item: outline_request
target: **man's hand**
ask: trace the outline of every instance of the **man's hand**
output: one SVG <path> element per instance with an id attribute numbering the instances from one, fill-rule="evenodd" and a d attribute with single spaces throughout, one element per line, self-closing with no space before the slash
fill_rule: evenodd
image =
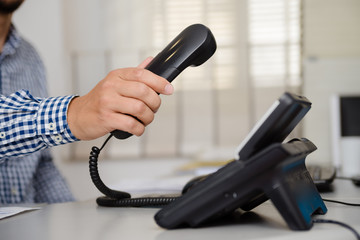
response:
<path id="1" fill-rule="evenodd" d="M 153 121 L 155 112 L 160 108 L 161 100 L 157 93 L 168 95 L 173 94 L 173 86 L 165 79 L 143 68 L 153 59 L 149 58 L 136 68 L 125 68 L 112 71 L 87 94 L 73 99 L 69 105 L 67 118 L 70 129 L 74 136 L 81 140 L 91 140 L 102 136 L 116 129 L 131 133 L 138 136 L 143 134 L 146 126 Z"/>

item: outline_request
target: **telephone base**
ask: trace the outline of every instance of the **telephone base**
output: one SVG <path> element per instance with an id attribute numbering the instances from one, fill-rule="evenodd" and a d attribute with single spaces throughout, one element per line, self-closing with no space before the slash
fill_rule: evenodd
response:
<path id="1" fill-rule="evenodd" d="M 306 168 L 305 163 L 306 156 L 316 149 L 315 145 L 307 139 L 301 139 L 282 144 L 278 143 L 272 144 L 246 161 L 233 161 L 209 176 L 192 188 L 177 200 L 160 210 L 155 216 L 156 222 L 162 227 L 170 229 L 184 226 L 197 227 L 215 218 L 226 215 L 239 208 L 249 211 L 266 201 L 270 199 L 288 225 L 291 230 L 309 230 L 312 226 L 312 214 L 325 214 L 327 209 Z"/>

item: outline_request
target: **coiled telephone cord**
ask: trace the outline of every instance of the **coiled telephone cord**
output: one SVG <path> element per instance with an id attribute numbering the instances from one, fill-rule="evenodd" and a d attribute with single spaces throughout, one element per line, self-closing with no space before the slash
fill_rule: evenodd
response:
<path id="1" fill-rule="evenodd" d="M 91 178 L 94 184 L 100 192 L 104 194 L 105 196 L 97 198 L 96 203 L 101 206 L 114 207 L 158 207 L 166 205 L 176 200 L 179 197 L 151 197 L 131 198 L 130 194 L 126 192 L 113 190 L 106 186 L 101 179 L 99 174 L 98 167 L 98 158 L 101 151 L 113 135 L 114 134 L 110 134 L 103 144 L 100 149 L 96 146 L 92 147 L 89 158 L 89 169 Z"/>

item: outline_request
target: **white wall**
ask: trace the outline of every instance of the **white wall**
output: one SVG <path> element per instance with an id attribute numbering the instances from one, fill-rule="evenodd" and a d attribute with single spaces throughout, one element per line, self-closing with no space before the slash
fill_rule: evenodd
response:
<path id="1" fill-rule="evenodd" d="M 313 159 L 320 162 L 329 163 L 333 161 L 332 152 L 332 134 L 333 128 L 331 115 L 330 98 L 336 94 L 351 94 L 360 95 L 360 58 L 342 58 L 324 58 L 313 60 L 307 60 L 305 63 L 305 86 L 304 91 L 306 96 L 312 101 L 313 105 L 311 110 L 305 118 L 305 131 L 304 136 L 312 140 L 318 148 L 316 152 L 310 155 L 309 159 Z"/>
<path id="2" fill-rule="evenodd" d="M 30 0 L 24 2 L 20 9 L 14 13 L 14 22 L 21 34 L 33 44 L 39 52 L 46 65 L 49 85 L 49 92 L 51 96 L 68 94 L 71 88 L 69 83 L 70 79 L 67 78 L 67 74 L 64 70 L 64 60 L 65 54 L 62 9 L 62 0 L 56 0 L 49 1 L 43 0 Z"/>
<path id="3" fill-rule="evenodd" d="M 308 97 L 313 103 L 313 107 L 305 119 L 305 127 L 304 136 L 310 139 L 318 146 L 318 150 L 309 156 L 309 159 L 323 163 L 332 163 L 330 111 L 330 96 L 336 93 L 360 93 L 360 1 L 356 0 L 304 0 L 304 95 Z"/>
<path id="4" fill-rule="evenodd" d="M 43 60 L 47 71 L 49 96 L 59 96 L 72 94 L 72 86 L 69 72 L 67 66 L 66 52 L 64 42 L 63 2 L 60 0 L 53 0 L 49 1 L 45 0 L 29 0 L 24 2 L 22 6 L 14 13 L 13 22 L 23 36 L 35 46 Z M 55 161 L 59 161 L 68 157 L 68 146 L 60 146 L 52 149 L 55 157 Z"/>
<path id="5" fill-rule="evenodd" d="M 356 57 L 360 56 L 360 6 L 360 1 L 356 0 L 304 0 L 304 50 L 305 58 L 313 57 L 318 58 Z"/>

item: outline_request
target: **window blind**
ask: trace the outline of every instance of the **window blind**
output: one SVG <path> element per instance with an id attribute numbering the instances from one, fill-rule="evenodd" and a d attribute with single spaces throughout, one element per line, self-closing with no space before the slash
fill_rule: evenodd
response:
<path id="1" fill-rule="evenodd" d="M 300 51 L 300 0 L 249 0 L 248 8 L 249 16 L 249 34 L 250 68 L 250 75 L 255 87 L 288 86 L 295 86 L 300 85 L 301 81 L 300 76 L 300 62 L 301 58 Z"/>
<path id="2" fill-rule="evenodd" d="M 236 45 L 236 14 L 235 1 L 231 0 L 173 0 L 169 1 L 163 0 L 154 0 L 154 11 L 152 28 L 153 35 L 152 39 L 153 43 L 153 47 L 160 50 L 165 45 L 169 43 L 181 30 L 190 25 L 196 23 L 202 23 L 210 28 L 216 39 L 218 48 L 215 56 L 209 62 L 211 63 L 205 63 L 206 67 L 196 68 L 188 70 L 183 73 L 181 88 L 189 90 L 196 90 L 206 88 L 221 88 L 232 87 L 235 82 L 235 57 L 236 51 L 233 50 Z"/>

